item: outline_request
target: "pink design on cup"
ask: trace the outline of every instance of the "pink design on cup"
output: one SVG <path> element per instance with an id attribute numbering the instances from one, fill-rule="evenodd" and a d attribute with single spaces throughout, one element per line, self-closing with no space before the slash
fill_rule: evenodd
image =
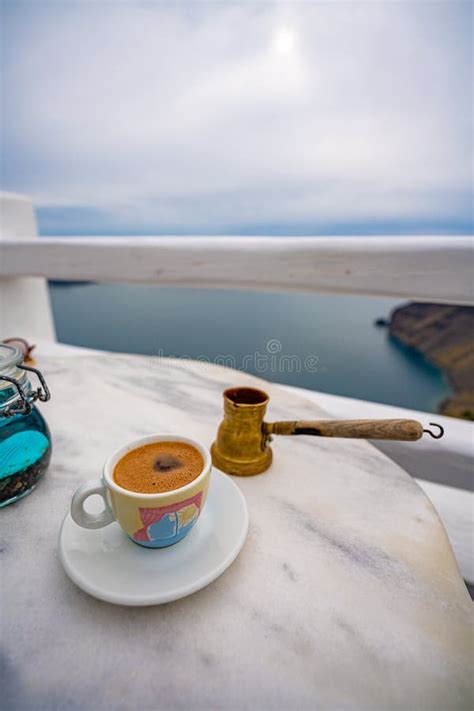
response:
<path id="1" fill-rule="evenodd" d="M 148 527 L 153 524 L 159 522 L 164 515 L 177 512 L 186 507 L 194 504 L 198 510 L 200 510 L 203 491 L 185 500 L 169 505 L 156 508 L 139 508 L 140 519 L 145 526 L 133 534 L 133 538 L 138 541 L 148 542 L 151 540 L 148 534 Z"/>

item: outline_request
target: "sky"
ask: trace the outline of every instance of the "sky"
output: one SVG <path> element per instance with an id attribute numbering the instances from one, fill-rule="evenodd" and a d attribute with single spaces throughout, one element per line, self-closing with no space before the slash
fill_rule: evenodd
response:
<path id="1" fill-rule="evenodd" d="M 472 161 L 473 82 L 472 71 L 472 3 L 440 0 L 293 2 L 184 2 L 2 0 L 1 113 L 1 189 L 30 195 L 36 204 L 41 234 L 452 234 L 472 231 L 473 168 Z"/>

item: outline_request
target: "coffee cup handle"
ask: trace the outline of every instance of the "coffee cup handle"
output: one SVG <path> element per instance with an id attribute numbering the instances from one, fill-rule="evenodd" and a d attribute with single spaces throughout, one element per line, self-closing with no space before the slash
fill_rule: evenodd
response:
<path id="1" fill-rule="evenodd" d="M 77 489 L 73 496 L 70 509 L 73 520 L 82 527 L 90 529 L 97 529 L 106 526 L 115 520 L 115 516 L 107 498 L 107 489 L 101 480 L 93 480 L 87 482 Z M 104 504 L 104 510 L 95 514 L 87 512 L 84 508 L 84 503 L 91 495 L 98 495 L 102 497 Z"/>

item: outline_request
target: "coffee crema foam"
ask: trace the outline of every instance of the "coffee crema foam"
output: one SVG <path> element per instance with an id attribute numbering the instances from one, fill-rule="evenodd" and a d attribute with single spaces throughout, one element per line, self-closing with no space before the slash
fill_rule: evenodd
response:
<path id="1" fill-rule="evenodd" d="M 200 452 L 192 445 L 177 441 L 163 441 L 140 446 L 124 455 L 115 466 L 113 473 L 113 479 L 119 486 L 133 492 L 150 494 L 166 492 L 181 488 L 198 477 L 204 466 L 204 460 Z"/>

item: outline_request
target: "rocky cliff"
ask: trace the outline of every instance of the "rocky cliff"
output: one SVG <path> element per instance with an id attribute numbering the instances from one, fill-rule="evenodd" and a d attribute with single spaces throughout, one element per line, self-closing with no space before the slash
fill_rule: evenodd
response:
<path id="1" fill-rule="evenodd" d="M 474 420 L 474 308 L 466 306 L 454 306 L 413 302 L 396 309 L 392 312 L 389 327 L 390 335 L 405 346 L 412 348 L 423 354 L 428 360 L 443 369 L 454 393 L 440 404 L 439 411 L 443 414 Z"/>

